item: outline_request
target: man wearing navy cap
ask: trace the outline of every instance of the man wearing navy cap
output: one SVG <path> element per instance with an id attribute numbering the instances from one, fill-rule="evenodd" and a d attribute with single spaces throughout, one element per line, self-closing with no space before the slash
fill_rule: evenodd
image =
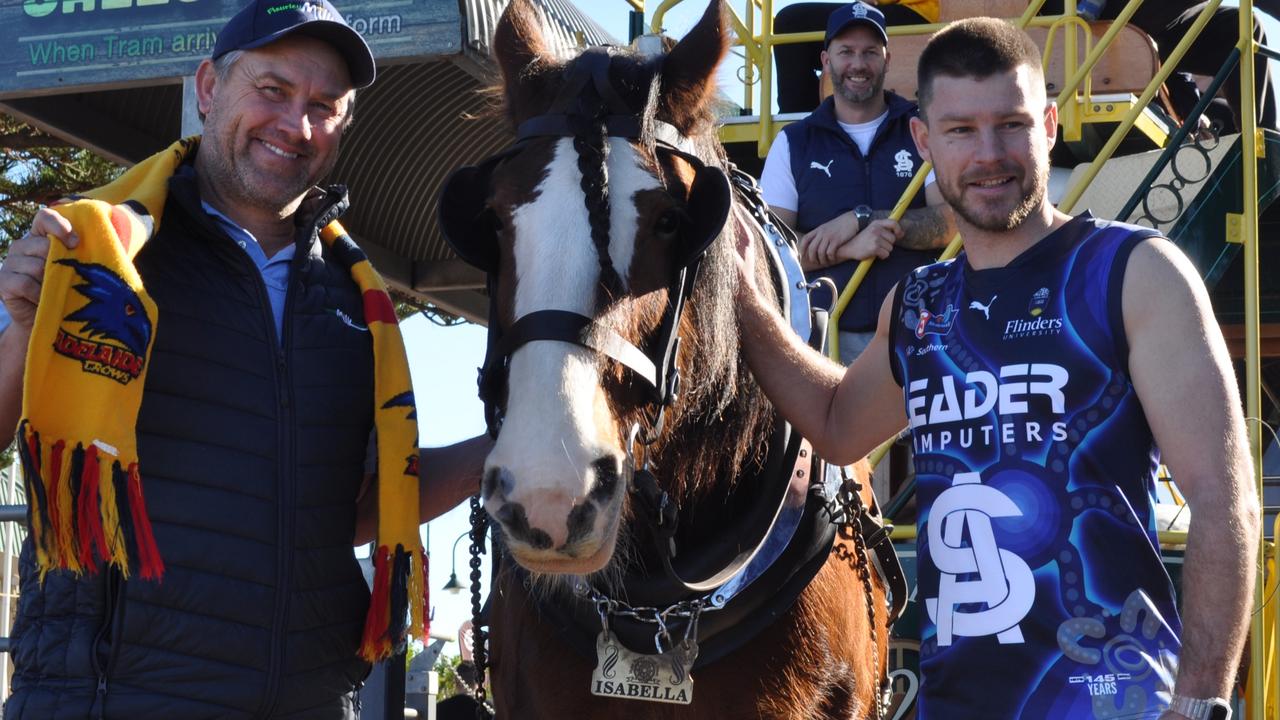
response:
<path id="1" fill-rule="evenodd" d="M 163 190 L 163 213 L 133 263 L 159 311 L 136 428 L 140 472 L 157 547 L 166 565 L 162 582 L 148 581 L 99 565 L 80 575 L 56 569 L 41 578 L 29 541 L 21 559 L 21 595 L 10 647 L 15 664 L 12 695 L 3 707 L 6 719 L 353 718 L 358 714 L 357 690 L 370 668 L 357 654 L 371 595 L 351 545 L 372 538 L 376 492 L 370 492 L 375 357 L 360 292 L 342 252 L 321 242 L 317 230 L 342 214 L 348 203 L 345 188 L 316 186 L 333 168 L 358 89 L 373 82 L 376 67 L 368 46 L 326 0 L 259 0 L 234 16 L 219 34 L 213 56 L 198 67 L 195 85 L 205 133 L 197 142 L 179 143 L 144 164 L 177 154 L 182 159 L 168 178 L 154 181 Z M 51 235 L 71 247 L 79 242 L 62 216 L 44 209 L 0 265 L 0 428 L 15 427 L 27 350 Z M 451 507 L 476 488 L 487 442 L 479 439 L 422 455 L 418 466 L 434 473 L 419 510 L 425 520 Z"/>
<path id="2" fill-rule="evenodd" d="M 767 157 L 761 180 L 765 200 L 801 237 L 802 260 L 810 278 L 831 277 L 839 290 L 849 281 L 858 262 L 872 257 L 877 260 L 840 320 L 841 361 L 850 364 L 868 343 L 876 323 L 876 310 L 888 291 L 905 272 L 932 261 L 955 233 L 943 199 L 930 181 L 899 223 L 887 217 L 922 163 L 910 134 L 909 119 L 917 114 L 916 104 L 883 89 L 889 54 L 884 14 L 876 7 L 859 1 L 838 7 L 829 17 L 821 61 L 833 85 L 833 95 L 802 121 L 791 124 L 776 137 Z M 821 305 L 830 304 L 832 295 L 821 289 L 812 298 Z"/>

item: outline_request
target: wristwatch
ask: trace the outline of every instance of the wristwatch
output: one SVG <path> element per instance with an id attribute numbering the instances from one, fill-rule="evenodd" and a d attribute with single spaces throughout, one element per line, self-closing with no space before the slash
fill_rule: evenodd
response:
<path id="1" fill-rule="evenodd" d="M 860 204 L 852 210 L 858 222 L 857 232 L 860 233 L 868 226 L 871 221 L 873 216 L 873 212 L 872 208 L 865 204 Z"/>
<path id="2" fill-rule="evenodd" d="M 1232 711 L 1228 702 L 1221 698 L 1191 698 L 1174 694 L 1169 709 L 1193 720 L 1229 720 L 1232 716 Z"/>

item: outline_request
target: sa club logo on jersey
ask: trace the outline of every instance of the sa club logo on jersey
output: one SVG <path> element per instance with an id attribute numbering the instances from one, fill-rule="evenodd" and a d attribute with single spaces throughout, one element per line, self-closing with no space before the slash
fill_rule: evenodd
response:
<path id="1" fill-rule="evenodd" d="M 416 406 L 413 391 L 409 390 L 393 397 L 382 405 L 382 409 L 401 408 L 410 408 L 405 419 L 416 420 Z M 406 476 L 418 477 L 419 471 L 419 455 L 413 451 L 406 459 L 406 468 L 404 472 Z"/>
<path id="2" fill-rule="evenodd" d="M 945 312 L 939 316 L 927 310 L 921 310 L 919 319 L 915 328 L 915 334 L 917 338 L 922 338 L 927 334 L 939 334 L 944 335 L 949 333 L 955 321 L 958 311 L 954 305 L 949 304 Z"/>
<path id="3" fill-rule="evenodd" d="M 74 290 L 88 299 L 87 303 L 65 317 L 64 322 L 79 323 L 78 333 L 59 326 L 53 347 L 56 353 L 80 362 L 83 371 L 109 378 L 126 385 L 140 376 L 152 332 L 151 322 L 138 295 L 122 278 L 104 265 L 84 263 L 71 259 L 63 259 L 55 262 L 72 268 L 84 282 L 73 286 Z"/>
<path id="4" fill-rule="evenodd" d="M 1001 644 L 1022 644 L 1024 639 L 1019 625 L 1034 605 L 1036 590 L 1033 573 L 1023 558 L 997 545 L 990 519 L 1022 516 L 1022 511 L 1013 500 L 996 488 L 983 484 L 979 472 L 955 474 L 951 486 L 941 493 L 933 503 L 928 522 L 929 554 L 940 575 L 937 597 L 925 598 L 925 605 L 929 618 L 935 623 L 937 644 L 941 647 L 950 646 L 956 637 L 982 637 L 994 635 Z"/>
<path id="5" fill-rule="evenodd" d="M 895 163 L 894 169 L 898 177 L 912 177 L 914 168 L 914 162 L 911 153 L 905 148 L 899 151 L 894 157 Z"/>

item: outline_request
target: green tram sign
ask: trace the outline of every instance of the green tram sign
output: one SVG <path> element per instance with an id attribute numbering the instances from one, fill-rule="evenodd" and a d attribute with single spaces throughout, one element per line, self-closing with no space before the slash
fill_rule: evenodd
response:
<path id="1" fill-rule="evenodd" d="M 0 0 L 0 98 L 169 82 L 193 74 L 200 61 L 211 53 L 219 29 L 248 0 Z M 333 0 L 350 25 L 364 36 L 379 63 L 398 59 L 461 53 L 463 25 L 457 0 Z"/>

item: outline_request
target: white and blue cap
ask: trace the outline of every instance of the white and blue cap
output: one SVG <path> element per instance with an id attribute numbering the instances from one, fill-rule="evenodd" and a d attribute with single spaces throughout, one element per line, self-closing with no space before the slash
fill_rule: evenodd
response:
<path id="1" fill-rule="evenodd" d="M 231 18 L 218 34 L 211 58 L 215 60 L 231 51 L 259 48 L 287 36 L 296 34 L 309 36 L 330 44 L 346 62 L 353 88 L 359 89 L 372 85 L 376 72 L 373 55 L 363 37 L 348 25 L 336 8 L 327 0 L 256 0 Z"/>
<path id="2" fill-rule="evenodd" d="M 888 43 L 885 16 L 876 6 L 860 1 L 856 1 L 850 4 L 839 7 L 829 15 L 823 49 L 828 48 L 833 39 L 850 27 L 856 24 L 863 24 L 872 27 L 887 47 Z"/>

